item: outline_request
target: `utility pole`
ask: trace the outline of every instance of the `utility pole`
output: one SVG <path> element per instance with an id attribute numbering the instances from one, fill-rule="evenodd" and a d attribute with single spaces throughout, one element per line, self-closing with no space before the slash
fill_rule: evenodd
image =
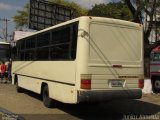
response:
<path id="1" fill-rule="evenodd" d="M 8 31 L 7 33 L 8 29 L 7 31 L 8 23 L 10 20 L 8 19 L 2 18 L 4 19 L 0 18 L 0 21 L 4 21 L 5 23 L 5 34 L 4 38 L 5 36 L 5 40 L 7 43 Z"/>

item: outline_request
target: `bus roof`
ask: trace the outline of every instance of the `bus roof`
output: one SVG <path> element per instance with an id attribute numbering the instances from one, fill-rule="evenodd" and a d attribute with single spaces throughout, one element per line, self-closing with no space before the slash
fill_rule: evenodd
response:
<path id="1" fill-rule="evenodd" d="M 0 44 L 9 44 L 11 43 L 0 41 Z"/>
<path id="2" fill-rule="evenodd" d="M 142 25 L 137 23 L 132 22 L 118 19 L 109 18 L 103 17 L 98 17 L 86 16 L 82 16 L 71 20 L 69 20 L 65 22 L 52 26 L 42 30 L 35 32 L 32 34 L 25 37 L 24 38 L 32 36 L 37 34 L 42 33 L 46 31 L 51 30 L 55 28 L 60 27 L 64 25 L 70 24 L 74 22 L 76 22 L 82 20 L 90 20 L 94 21 L 107 22 L 111 24 L 114 24 L 128 26 L 138 28 L 142 28 Z"/>

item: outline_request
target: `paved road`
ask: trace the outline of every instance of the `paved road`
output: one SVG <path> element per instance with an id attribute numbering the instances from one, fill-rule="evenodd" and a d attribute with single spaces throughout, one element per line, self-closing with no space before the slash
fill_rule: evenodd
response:
<path id="1" fill-rule="evenodd" d="M 143 95 L 142 99 L 138 100 L 122 100 L 112 101 L 107 103 L 95 104 L 82 104 L 74 105 L 58 103 L 56 108 L 45 108 L 41 100 L 40 96 L 31 92 L 27 91 L 24 93 L 16 93 L 16 88 L 14 85 L 8 84 L 0 84 L 0 107 L 12 112 L 18 114 L 27 120 L 79 120 L 84 119 L 89 120 L 87 119 L 94 120 L 104 120 L 108 119 L 110 120 L 115 119 L 119 120 L 122 119 L 126 120 L 131 119 L 131 117 L 135 118 L 139 118 L 146 117 L 146 120 L 147 120 L 147 117 L 151 120 L 150 118 L 156 118 L 156 120 L 160 120 L 160 95 L 153 94 L 151 95 Z"/>

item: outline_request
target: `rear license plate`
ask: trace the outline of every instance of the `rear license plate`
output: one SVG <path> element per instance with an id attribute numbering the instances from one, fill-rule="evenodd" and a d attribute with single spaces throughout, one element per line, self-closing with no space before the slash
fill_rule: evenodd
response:
<path id="1" fill-rule="evenodd" d="M 124 80 L 111 80 L 110 83 L 111 87 L 123 87 L 124 83 Z"/>

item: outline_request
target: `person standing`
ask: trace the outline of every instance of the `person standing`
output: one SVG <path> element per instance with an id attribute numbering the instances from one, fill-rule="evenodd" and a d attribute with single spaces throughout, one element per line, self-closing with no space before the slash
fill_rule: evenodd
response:
<path id="1" fill-rule="evenodd" d="M 8 83 L 10 81 L 11 83 L 11 65 L 12 67 L 11 62 L 12 64 L 11 58 L 10 61 L 8 63 L 7 67 L 8 79 Z"/>
<path id="2" fill-rule="evenodd" d="M 6 80 L 5 73 L 6 75 L 6 66 L 4 61 L 2 61 L 1 68 L 1 83 L 5 77 Z"/>

